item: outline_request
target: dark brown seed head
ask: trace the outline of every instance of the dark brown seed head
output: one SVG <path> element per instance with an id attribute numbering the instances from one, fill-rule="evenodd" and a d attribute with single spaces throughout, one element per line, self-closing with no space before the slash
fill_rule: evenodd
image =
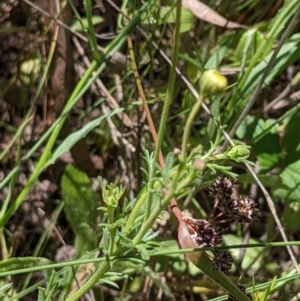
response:
<path id="1" fill-rule="evenodd" d="M 220 249 L 221 250 L 216 250 L 213 252 L 214 254 L 212 269 L 216 271 L 224 272 L 224 273 L 228 272 L 231 268 L 232 267 L 233 259 L 230 253 L 226 250 Z"/>
<path id="2" fill-rule="evenodd" d="M 231 179 L 225 176 L 222 176 L 217 178 L 209 188 L 209 195 L 215 198 L 220 201 L 220 205 L 224 204 L 225 205 L 227 201 L 231 199 L 231 196 L 233 192 L 234 187 L 233 182 Z"/>
<path id="3" fill-rule="evenodd" d="M 259 214 L 259 210 L 256 208 L 256 204 L 251 200 L 247 198 L 243 198 L 245 199 L 233 199 L 228 203 L 227 212 L 228 216 L 233 217 L 237 222 L 242 223 L 250 223 L 254 220 L 258 218 Z"/>

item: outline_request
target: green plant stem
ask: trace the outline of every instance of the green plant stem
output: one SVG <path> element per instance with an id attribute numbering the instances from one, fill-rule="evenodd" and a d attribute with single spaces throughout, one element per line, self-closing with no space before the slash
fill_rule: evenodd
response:
<path id="1" fill-rule="evenodd" d="M 101 278 L 107 271 L 110 267 L 110 263 L 107 261 L 105 262 L 104 262 L 99 266 L 95 272 L 89 279 L 78 291 L 68 298 L 67 297 L 66 301 L 75 301 L 79 300 L 81 296 L 82 296 L 87 292 L 96 284 L 98 283 Z"/>
<path id="2" fill-rule="evenodd" d="M 148 196 L 148 191 L 146 191 L 142 193 L 142 194 L 138 199 L 136 203 L 133 208 L 133 209 L 128 218 L 124 228 L 123 231 L 124 234 L 129 231 L 131 226 L 134 222 L 138 213 L 140 210 L 143 204 L 145 204 L 145 202 Z M 158 182 L 154 184 L 154 189 L 158 187 L 159 183 Z"/>
<path id="3" fill-rule="evenodd" d="M 138 233 L 132 241 L 134 245 L 140 243 L 146 233 L 152 226 L 155 220 L 159 215 L 163 209 L 164 208 L 168 205 L 173 196 L 173 189 L 170 189 L 163 199 L 163 200 L 160 201 L 160 205 L 154 206 L 156 207 L 152 210 L 150 215 L 146 221 L 144 221 L 144 222 Z"/>
<path id="4" fill-rule="evenodd" d="M 116 229 L 117 228 L 113 227 L 109 229 L 110 233 L 109 250 L 109 255 L 111 255 L 113 254 L 115 241 Z M 112 225 L 114 222 L 114 210 L 112 208 L 108 208 L 108 220 L 110 225 Z"/>
<path id="5" fill-rule="evenodd" d="M 176 17 L 175 36 L 173 52 L 172 57 L 172 63 L 168 83 L 167 90 L 160 122 L 158 133 L 157 142 L 155 146 L 154 157 L 154 162 L 158 163 L 165 132 L 169 111 L 170 106 L 172 101 L 174 90 L 176 75 L 176 68 L 178 61 L 179 45 L 180 37 L 181 15 L 181 0 L 177 0 L 176 5 Z M 153 165 L 149 177 L 150 181 L 150 185 L 149 190 L 150 191 L 146 205 L 146 211 L 144 221 L 146 223 L 151 213 L 152 207 L 153 192 L 152 192 L 154 184 L 152 180 L 155 176 L 157 170 L 155 165 Z"/>
<path id="6" fill-rule="evenodd" d="M 158 162 L 159 155 L 164 137 L 170 105 L 171 105 L 173 96 L 176 76 L 176 68 L 178 60 L 179 46 L 180 35 L 181 17 L 181 0 L 177 0 L 176 8 L 176 19 L 175 36 L 173 52 L 172 59 L 172 63 L 168 83 L 165 100 L 161 117 L 157 143 L 155 148 L 154 157 L 155 162 Z"/>
<path id="7" fill-rule="evenodd" d="M 180 254 L 197 252 L 201 251 L 210 251 L 218 249 L 228 249 L 255 248 L 278 247 L 294 246 L 300 246 L 300 241 L 291 241 L 287 243 L 283 242 L 262 243 L 242 245 L 219 246 L 213 247 L 197 248 L 177 249 L 159 250 L 149 256 L 153 257 L 166 256 L 173 254 Z M 10 271 L 0 272 L 0 278 L 10 276 L 34 272 L 44 270 L 60 269 L 61 270 L 57 273 L 62 272 L 62 268 L 79 265 L 93 263 L 104 263 L 107 259 L 105 256 L 100 258 L 80 259 L 68 262 L 46 264 L 42 264 L 42 261 L 37 263 L 33 266 L 29 268 L 23 268 L 11 270 Z M 126 261 L 132 257 L 132 255 L 124 256 L 119 255 L 119 256 L 114 255 L 109 257 L 111 261 L 115 260 Z M 21 258 L 20 266 L 24 266 L 28 265 L 27 258 Z M 1 269 L 4 266 L 8 266 L 7 261 L 3 260 L 1 263 Z M 29 257 L 29 259 L 33 259 L 33 257 Z M 88 255 L 91 256 L 92 252 Z M 16 268 L 19 265 L 15 265 Z M 40 258 L 36 258 L 37 260 Z"/>
<path id="8" fill-rule="evenodd" d="M 99 61 L 101 57 L 101 55 L 98 49 L 97 40 L 95 35 L 93 22 L 92 19 L 92 15 L 91 0 L 84 0 L 86 8 L 86 13 L 88 24 L 88 31 L 89 33 L 88 38 L 90 46 L 93 56 L 96 61 Z"/>
<path id="9" fill-rule="evenodd" d="M 198 99 L 194 106 L 193 106 L 192 110 L 189 115 L 187 121 L 185 125 L 182 142 L 181 159 L 184 165 L 187 155 L 188 141 L 190 136 L 191 130 L 193 123 L 193 122 L 201 107 L 204 98 L 203 94 L 200 94 Z"/>

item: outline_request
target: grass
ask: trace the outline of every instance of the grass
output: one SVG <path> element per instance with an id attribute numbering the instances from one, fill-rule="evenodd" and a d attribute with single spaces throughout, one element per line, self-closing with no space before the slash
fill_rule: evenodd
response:
<path id="1" fill-rule="evenodd" d="M 1 116 L 1 168 L 4 172 L 0 183 L 2 203 L 0 218 L 1 257 L 0 268 L 0 300 L 133 300 L 143 298 L 149 300 L 175 300 L 180 297 L 195 300 L 228 300 L 257 300 L 299 300 L 299 269 L 298 265 L 299 209 L 299 108 L 296 100 L 299 95 L 299 24 L 300 4 L 297 0 L 283 1 L 279 10 L 272 10 L 274 3 L 267 6 L 256 1 L 236 1 L 234 8 L 229 0 L 218 5 L 212 0 L 207 4 L 216 11 L 224 12 L 228 6 L 232 8 L 226 17 L 238 23 L 241 14 L 245 28 L 225 29 L 200 20 L 181 7 L 181 0 L 173 5 L 169 3 L 124 1 L 120 9 L 109 0 L 105 5 L 106 13 L 89 0 L 84 0 L 84 7 L 69 1 L 55 6 L 58 23 L 46 19 L 41 22 L 41 31 L 32 28 L 35 14 L 28 14 L 26 31 L 38 38 L 36 43 L 11 72 L 2 94 L 6 110 Z M 250 223 L 229 223 L 228 211 L 222 213 L 221 198 L 215 204 L 206 189 L 222 174 L 237 182 L 235 201 L 251 197 L 261 216 Z M 228 221 L 221 246 L 198 247 L 190 234 L 200 226 L 184 222 L 186 214 L 200 221 L 207 219 L 214 228 L 222 219 Z M 228 273 L 213 270 L 214 256 L 219 248 L 232 252 L 234 264 Z M 54 111 L 51 101 L 56 103 L 54 70 L 61 67 L 65 75 L 58 87 L 67 95 L 62 110 Z M 22 76 L 16 70 L 31 59 L 37 64 L 34 75 L 23 66 Z M 64 59 L 71 58 L 71 65 L 58 64 L 59 50 Z M 61 31 L 71 32 L 72 42 L 60 38 Z M 16 27 L 24 26 L 13 18 L 18 3 L 9 16 Z M 212 72 L 204 73 L 208 69 L 218 69 L 221 73 Z M 23 1 L 27 9 L 33 4 Z M 23 99 L 18 102 L 8 102 L 12 99 Z M 247 291 L 236 286 L 242 283 Z M 40 8 L 39 15 L 46 13 Z M 79 33 L 78 24 L 83 27 Z"/>

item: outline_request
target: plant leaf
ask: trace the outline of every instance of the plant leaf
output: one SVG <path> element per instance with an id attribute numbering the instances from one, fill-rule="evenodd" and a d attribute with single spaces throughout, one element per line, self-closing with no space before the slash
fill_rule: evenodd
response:
<path id="1" fill-rule="evenodd" d="M 12 258 L 8 258 L 10 259 L 0 261 L 0 272 L 5 272 L 28 268 L 46 264 L 49 264 L 50 262 L 48 259 L 39 257 L 29 257 L 19 258 L 16 257 Z"/>
<path id="2" fill-rule="evenodd" d="M 65 202 L 64 209 L 67 215 L 69 221 L 76 235 L 76 247 L 80 247 L 84 248 L 80 250 L 77 248 L 77 255 L 83 254 L 87 250 L 92 250 L 95 246 L 95 237 L 93 233 L 96 228 L 98 211 L 97 210 L 99 197 L 92 189 L 91 183 L 87 175 L 72 165 L 69 165 L 64 172 L 61 183 L 64 202 Z"/>
<path id="3" fill-rule="evenodd" d="M 111 111 L 106 114 L 100 116 L 100 117 L 93 120 L 87 124 L 81 129 L 69 135 L 58 147 L 54 152 L 52 156 L 48 161 L 45 166 L 46 167 L 52 164 L 62 155 L 70 150 L 73 146 L 76 143 L 88 134 L 88 133 L 101 124 L 101 122 L 107 118 L 109 118 L 116 114 L 117 114 L 124 110 L 122 108 L 118 108 L 116 109 Z"/>
<path id="4" fill-rule="evenodd" d="M 182 5 L 184 8 L 188 8 L 196 17 L 212 24 L 217 25 L 222 27 L 233 28 L 246 28 L 246 27 L 242 25 L 228 20 L 217 13 L 212 9 L 198 0 L 182 0 Z"/>

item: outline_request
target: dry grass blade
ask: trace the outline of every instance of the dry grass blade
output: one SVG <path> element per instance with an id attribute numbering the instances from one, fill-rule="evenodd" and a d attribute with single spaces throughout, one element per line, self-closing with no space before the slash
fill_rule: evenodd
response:
<path id="1" fill-rule="evenodd" d="M 222 27 L 233 28 L 246 28 L 246 27 L 240 24 L 233 22 L 230 21 L 220 15 L 208 6 L 197 0 L 182 0 L 182 6 L 188 9 L 198 18 L 205 21 Z"/>

